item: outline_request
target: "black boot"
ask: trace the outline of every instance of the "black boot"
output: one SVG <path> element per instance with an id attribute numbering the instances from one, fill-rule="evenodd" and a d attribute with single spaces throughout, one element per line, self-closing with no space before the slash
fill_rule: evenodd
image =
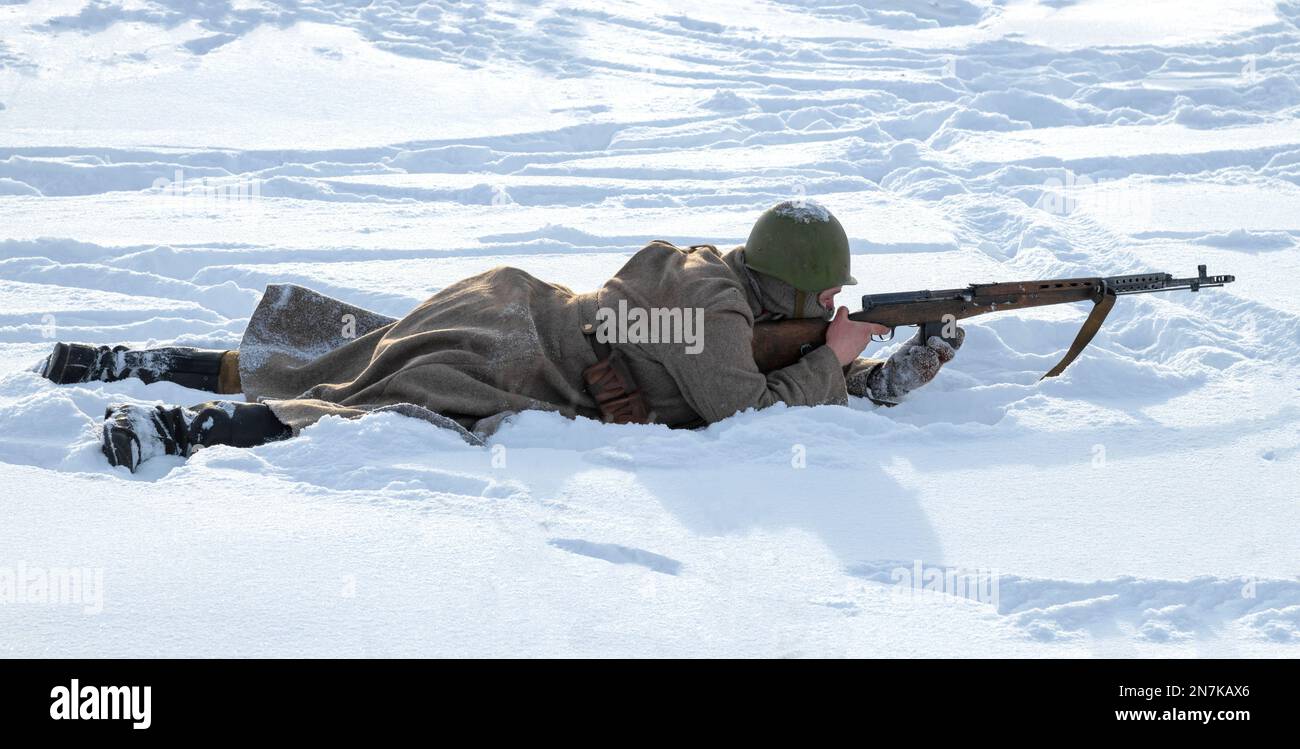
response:
<path id="1" fill-rule="evenodd" d="M 142 462 L 158 455 L 180 455 L 186 458 L 199 448 L 217 445 L 251 447 L 290 436 L 291 429 L 277 419 L 269 407 L 263 404 L 228 401 L 212 401 L 188 408 L 183 407 L 122 405 L 111 406 L 106 410 L 102 436 L 102 448 L 111 466 L 125 465 L 133 473 Z"/>
<path id="2" fill-rule="evenodd" d="M 43 368 L 42 375 L 58 384 L 69 384 L 96 381 L 112 382 L 132 377 L 139 378 L 145 382 L 168 381 L 195 389 L 216 391 L 224 351 L 199 349 L 188 347 L 171 347 L 133 351 L 124 346 L 96 346 L 81 344 L 56 343 Z"/>

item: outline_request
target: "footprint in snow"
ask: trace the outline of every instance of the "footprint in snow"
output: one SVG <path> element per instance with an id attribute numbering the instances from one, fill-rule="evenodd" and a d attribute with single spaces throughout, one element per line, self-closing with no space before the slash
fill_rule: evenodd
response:
<path id="1" fill-rule="evenodd" d="M 549 544 L 557 548 L 576 554 L 603 560 L 615 564 L 632 564 L 641 566 L 656 572 L 675 576 L 679 574 L 682 564 L 674 559 L 638 548 L 606 543 L 599 543 L 578 539 L 553 538 L 549 540 Z"/>

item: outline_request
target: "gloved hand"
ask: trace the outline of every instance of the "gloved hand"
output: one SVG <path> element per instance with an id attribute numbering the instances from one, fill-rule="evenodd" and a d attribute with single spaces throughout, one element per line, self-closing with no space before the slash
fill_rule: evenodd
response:
<path id="1" fill-rule="evenodd" d="M 931 336 L 928 341 L 920 341 L 920 331 L 886 361 L 873 367 L 858 367 L 846 377 L 847 390 L 852 395 L 868 398 L 879 404 L 894 405 L 909 393 L 934 379 L 942 365 L 952 360 L 964 340 L 965 330 L 957 326 L 954 345 L 950 345 L 938 336 Z"/>

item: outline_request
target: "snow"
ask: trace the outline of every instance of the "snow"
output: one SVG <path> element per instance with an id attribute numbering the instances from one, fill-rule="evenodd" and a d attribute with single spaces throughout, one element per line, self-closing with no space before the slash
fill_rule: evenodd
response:
<path id="1" fill-rule="evenodd" d="M 102 574 L 103 606 L 36 602 L 0 584 L 0 654 L 16 656 L 728 655 L 733 656 L 1291 656 L 1300 644 L 1300 378 L 1300 7 L 1290 3 L 958 2 L 624 2 L 243 4 L 61 1 L 0 4 L 0 478 L 0 571 L 73 569 Z M 1061 307 L 975 318 L 953 363 L 897 407 L 776 408 L 742 414 L 698 432 L 600 424 L 533 412 L 513 416 L 484 447 L 395 412 L 321 421 L 296 439 L 247 450 L 220 447 L 147 461 L 136 475 L 107 467 L 96 428 L 108 403 L 193 405 L 213 396 L 169 383 L 51 384 L 32 372 L 56 341 L 234 347 L 267 283 L 300 283 L 392 316 L 460 278 L 502 264 L 581 290 L 595 288 L 648 240 L 738 245 L 762 210 L 782 201 L 825 205 L 848 231 L 858 285 L 840 295 L 961 286 L 971 282 L 1158 271 L 1190 276 L 1199 262 L 1239 280 L 1226 288 L 1121 298 L 1095 342 L 1061 378 L 1039 381 L 1072 339 L 1086 310 Z M 994 574 L 997 600 L 923 588 L 959 571 Z M 909 336 L 866 352 L 888 356 Z"/>
<path id="2" fill-rule="evenodd" d="M 812 200 L 789 200 L 777 204 L 773 209 L 776 214 L 792 219 L 799 223 L 809 224 L 814 223 L 828 223 L 831 219 L 831 213 L 826 207 Z"/>

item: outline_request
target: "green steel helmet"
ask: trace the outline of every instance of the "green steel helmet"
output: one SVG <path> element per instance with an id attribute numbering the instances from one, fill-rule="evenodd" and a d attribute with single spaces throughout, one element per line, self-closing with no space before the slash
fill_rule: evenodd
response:
<path id="1" fill-rule="evenodd" d="M 755 223 L 745 245 L 745 264 L 751 269 L 779 279 L 804 292 L 818 292 L 838 286 L 852 285 L 858 283 L 850 274 L 850 255 L 848 238 L 840 223 L 826 208 L 810 199 L 781 202 L 763 213 Z"/>

